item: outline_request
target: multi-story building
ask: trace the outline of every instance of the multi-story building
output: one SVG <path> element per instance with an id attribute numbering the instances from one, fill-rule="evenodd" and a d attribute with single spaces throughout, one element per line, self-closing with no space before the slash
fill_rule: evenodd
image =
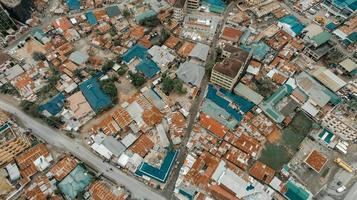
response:
<path id="1" fill-rule="evenodd" d="M 0 144 L 0 166 L 12 161 L 14 158 L 16 156 L 22 152 L 26 149 L 30 147 L 30 143 L 26 136 L 25 136 L 18 132 L 9 118 L 4 112 L 0 111 Z"/>
<path id="2" fill-rule="evenodd" d="M 185 9 L 186 5 L 186 0 L 177 0 L 174 5 L 173 16 L 174 21 L 178 22 L 182 22 L 184 18 Z"/>
<path id="3" fill-rule="evenodd" d="M 232 90 L 239 79 L 242 73 L 245 69 L 251 57 L 249 53 L 241 49 L 238 50 L 230 55 L 230 57 L 226 58 L 223 62 L 219 63 L 218 63 L 213 67 L 210 80 L 212 83 L 220 86 L 228 90 Z"/>
<path id="4" fill-rule="evenodd" d="M 187 0 L 187 8 L 190 9 L 198 9 L 200 6 L 200 0 Z"/>
<path id="5" fill-rule="evenodd" d="M 334 14 L 334 15 L 342 17 L 346 19 L 350 16 L 356 13 L 356 5 L 355 7 L 356 1 L 340 1 L 328 0 L 324 0 L 321 5 L 325 7 L 328 11 L 330 13 Z"/>
<path id="6" fill-rule="evenodd" d="M 5 9 L 0 5 L 0 34 L 2 41 L 8 35 L 14 32 L 17 28 L 15 23 L 11 18 Z"/>
<path id="7" fill-rule="evenodd" d="M 328 113 L 322 120 L 322 125 L 326 128 L 342 138 L 342 139 L 347 140 L 353 140 L 357 139 L 357 130 L 348 123 L 345 123 L 349 121 L 350 120 L 346 120 L 345 117 L 341 116 L 338 116 L 332 113 Z"/>

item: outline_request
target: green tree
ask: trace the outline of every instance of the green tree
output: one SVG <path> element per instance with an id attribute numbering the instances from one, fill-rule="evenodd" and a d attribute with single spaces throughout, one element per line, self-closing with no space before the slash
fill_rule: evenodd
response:
<path id="1" fill-rule="evenodd" d="M 46 117 L 43 116 L 42 118 L 46 123 L 48 125 L 51 127 L 55 128 L 59 128 L 65 123 L 60 119 L 62 118 L 54 116 Z"/>
<path id="2" fill-rule="evenodd" d="M 75 69 L 73 75 L 79 79 L 82 80 L 84 78 L 85 78 L 82 73 L 82 70 L 80 69 Z"/>
<path id="3" fill-rule="evenodd" d="M 183 86 L 183 82 L 179 79 L 172 79 L 165 74 L 162 77 L 162 79 L 161 88 L 164 93 L 168 95 L 172 92 L 173 92 L 177 93 L 182 94 L 187 92 L 185 88 Z"/>
<path id="4" fill-rule="evenodd" d="M 9 83 L 7 83 L 3 84 L 0 88 L 0 92 L 4 94 L 19 96 L 19 92 L 17 90 L 13 85 Z"/>
<path id="5" fill-rule="evenodd" d="M 133 73 L 129 71 L 129 75 L 132 83 L 135 87 L 138 87 L 136 88 L 143 86 L 141 85 L 145 84 L 146 80 L 143 76 L 137 73 Z"/>
<path id="6" fill-rule="evenodd" d="M 123 75 L 127 72 L 128 68 L 127 66 L 121 66 L 118 70 L 118 72 L 117 70 L 118 75 L 122 76 Z"/>
<path id="7" fill-rule="evenodd" d="M 117 89 L 114 82 L 116 80 L 114 79 L 106 79 L 108 80 L 104 80 L 100 81 L 100 85 L 102 90 L 110 97 L 112 101 L 115 101 L 117 98 L 118 94 Z"/>
<path id="8" fill-rule="evenodd" d="M 23 100 L 22 102 L 21 100 L 20 106 L 22 109 L 23 110 L 27 113 L 33 116 L 37 117 L 41 116 L 40 115 L 38 108 L 38 105 L 33 102 L 27 101 L 28 100 Z"/>
<path id="9" fill-rule="evenodd" d="M 160 43 L 163 44 L 170 36 L 170 32 L 167 30 L 163 28 L 161 31 Z"/>
<path id="10" fill-rule="evenodd" d="M 106 73 L 107 72 L 111 70 L 115 63 L 113 62 L 115 61 L 109 60 L 111 61 L 107 61 L 104 65 L 103 64 L 102 71 Z"/>
<path id="11" fill-rule="evenodd" d="M 127 8 L 123 10 L 123 14 L 124 18 L 129 18 L 131 15 L 131 11 L 130 13 L 129 8 L 128 10 Z"/>

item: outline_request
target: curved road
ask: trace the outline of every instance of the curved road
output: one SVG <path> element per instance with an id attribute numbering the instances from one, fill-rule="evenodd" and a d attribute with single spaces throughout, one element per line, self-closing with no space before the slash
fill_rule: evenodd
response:
<path id="1" fill-rule="evenodd" d="M 19 118 L 26 128 L 32 129 L 33 134 L 45 141 L 49 144 L 69 152 L 94 169 L 116 183 L 125 186 L 131 193 L 132 197 L 140 199 L 164 200 L 165 198 L 160 195 L 152 190 L 147 186 L 134 178 L 129 176 L 118 169 L 107 163 L 103 163 L 102 159 L 101 159 L 89 150 L 74 140 L 68 137 L 63 133 L 52 129 L 40 123 L 16 107 L 2 99 L 0 99 L 0 108 L 4 110 L 13 114 Z M 114 170 L 110 170 L 111 167 Z"/>

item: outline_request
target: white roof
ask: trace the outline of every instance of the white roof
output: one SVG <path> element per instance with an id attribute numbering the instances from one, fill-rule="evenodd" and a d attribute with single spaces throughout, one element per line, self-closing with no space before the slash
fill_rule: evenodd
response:
<path id="1" fill-rule="evenodd" d="M 186 83 L 198 86 L 200 86 L 202 80 L 205 72 L 205 69 L 201 66 L 197 64 L 190 62 L 184 62 L 186 63 L 182 63 L 176 73 L 179 79 L 180 79 Z"/>
<path id="2" fill-rule="evenodd" d="M 20 178 L 20 173 L 18 168 L 16 164 L 13 164 L 9 163 L 5 168 L 8 174 L 11 181 L 14 181 Z"/>
<path id="3" fill-rule="evenodd" d="M 107 159 L 110 159 L 112 155 L 112 151 L 111 153 L 105 146 L 101 144 L 93 143 L 91 146 L 92 149 Z"/>
<path id="4" fill-rule="evenodd" d="M 138 137 L 135 135 L 131 133 L 128 134 L 121 140 L 122 144 L 128 148 L 130 146 L 135 142 Z"/>
<path id="5" fill-rule="evenodd" d="M 118 160 L 118 164 L 122 167 L 125 167 L 126 165 L 129 161 L 130 157 L 124 153 L 122 154 L 121 154 Z"/>
<path id="6" fill-rule="evenodd" d="M 136 101 L 132 103 L 126 108 L 126 109 L 129 114 L 131 117 L 138 125 L 140 128 L 144 123 L 144 122 L 142 118 L 142 114 L 144 111 L 144 110 Z"/>
<path id="7" fill-rule="evenodd" d="M 282 181 L 278 178 L 274 176 L 274 177 L 270 183 L 269 184 L 272 188 L 278 191 L 281 191 L 282 187 Z"/>
<path id="8" fill-rule="evenodd" d="M 325 67 L 320 67 L 315 71 L 313 72 L 313 76 L 330 89 L 335 92 L 337 91 L 346 85 L 347 83 L 340 78 L 328 69 Z"/>
<path id="9" fill-rule="evenodd" d="M 308 102 L 305 102 L 301 108 L 312 116 L 314 117 L 318 114 L 319 110 L 320 109 L 318 109 L 309 102 L 311 101 L 306 101 Z"/>
<path id="10" fill-rule="evenodd" d="M 209 49 L 210 47 L 208 45 L 200 43 L 197 43 L 190 53 L 190 57 L 192 57 L 200 59 L 202 61 L 206 61 L 208 55 Z"/>
<path id="11" fill-rule="evenodd" d="M 167 68 L 167 65 L 175 59 L 175 56 L 170 53 L 170 49 L 164 45 L 160 47 L 160 46 L 155 45 L 148 50 L 148 53 L 152 56 L 152 60 L 156 63 L 157 63 L 163 73 Z"/>
<path id="12" fill-rule="evenodd" d="M 5 75 L 8 80 L 11 80 L 23 73 L 25 71 L 20 67 L 22 66 L 16 65 L 14 66 L 11 68 L 10 68 L 5 71 Z"/>
<path id="13" fill-rule="evenodd" d="M 46 169 L 46 168 L 50 166 L 50 163 L 53 159 L 51 155 L 47 156 L 49 157 L 44 157 L 42 154 L 41 156 L 37 158 L 34 162 L 34 164 L 39 171 L 42 171 Z"/>
<path id="14" fill-rule="evenodd" d="M 346 59 L 339 63 L 339 65 L 349 72 L 351 72 L 356 69 L 357 69 L 357 65 L 354 61 L 349 58 Z"/>
<path id="15" fill-rule="evenodd" d="M 166 134 L 166 132 L 162 123 L 160 125 L 159 123 L 156 127 L 156 129 L 158 133 L 160 138 L 160 142 L 161 146 L 166 147 L 168 147 L 170 144 L 169 140 Z"/>
<path id="16" fill-rule="evenodd" d="M 259 67 L 254 67 L 250 65 L 249 65 L 247 69 L 247 73 L 254 74 L 252 75 L 257 75 L 259 73 L 260 69 Z"/>

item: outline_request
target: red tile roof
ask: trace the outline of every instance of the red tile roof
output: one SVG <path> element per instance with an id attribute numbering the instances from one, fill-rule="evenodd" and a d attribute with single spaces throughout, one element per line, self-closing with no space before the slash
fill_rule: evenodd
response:
<path id="1" fill-rule="evenodd" d="M 57 181 L 61 181 L 64 178 L 76 167 L 78 162 L 77 161 L 74 157 L 67 156 L 65 157 L 54 165 L 50 170 L 51 173 L 53 174 Z"/>
<path id="2" fill-rule="evenodd" d="M 314 170 L 319 173 L 322 169 L 325 164 L 326 164 L 328 160 L 326 156 L 322 154 L 318 151 L 317 150 L 313 150 L 305 160 L 304 162 L 310 167 Z"/>
<path id="3" fill-rule="evenodd" d="M 130 149 L 133 153 L 137 153 L 138 154 L 142 157 L 146 157 L 144 156 L 154 147 L 154 143 L 153 142 L 146 134 L 142 134 L 135 142 L 130 148 Z"/>
<path id="4" fill-rule="evenodd" d="M 254 165 L 250 168 L 249 173 L 250 175 L 259 180 L 265 182 L 263 183 L 269 184 L 272 180 L 274 178 L 275 172 L 274 170 L 263 163 L 259 161 L 255 162 Z"/>
<path id="5" fill-rule="evenodd" d="M 229 131 L 228 128 L 221 124 L 217 121 L 209 116 L 202 112 L 201 111 L 199 118 L 199 122 L 202 127 L 208 130 L 212 133 L 216 135 L 217 137 L 222 138 L 223 138 L 225 134 Z"/>

